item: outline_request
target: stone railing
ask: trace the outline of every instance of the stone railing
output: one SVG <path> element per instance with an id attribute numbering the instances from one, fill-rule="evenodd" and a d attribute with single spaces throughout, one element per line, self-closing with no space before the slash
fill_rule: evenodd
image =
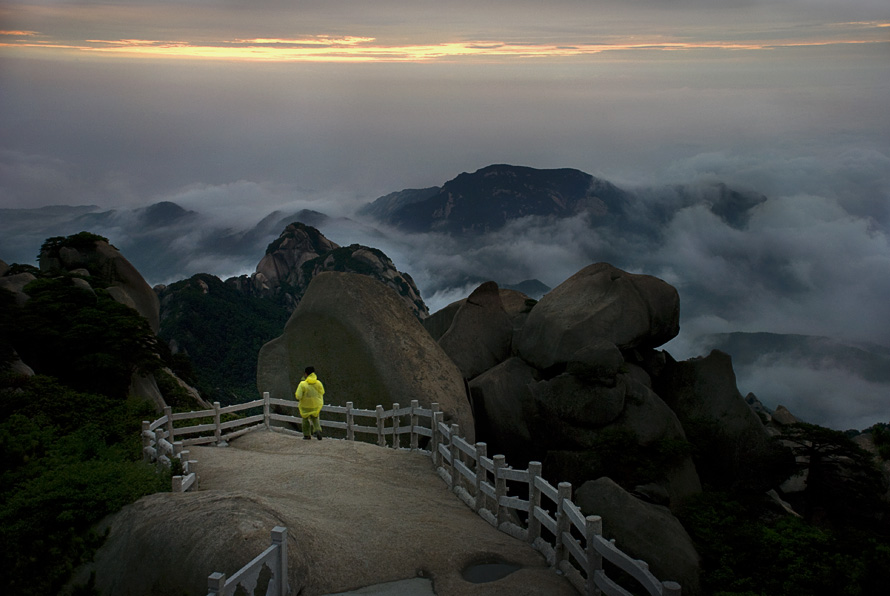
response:
<path id="1" fill-rule="evenodd" d="M 272 544 L 259 555 L 228 579 L 225 574 L 217 572 L 210 574 L 208 578 L 208 596 L 233 596 L 238 593 L 253 594 L 259 593 L 265 596 L 287 596 L 289 590 L 287 578 L 287 529 L 277 525 L 271 532 L 271 538 Z M 264 576 L 263 570 L 268 570 Z"/>
<path id="2" fill-rule="evenodd" d="M 344 406 L 324 405 L 321 424 L 347 440 L 355 440 L 358 434 L 370 435 L 379 446 L 428 452 L 439 475 L 454 493 L 487 522 L 505 533 L 530 543 L 584 595 L 629 596 L 629 592 L 606 574 L 604 562 L 623 571 L 651 596 L 679 596 L 682 590 L 676 582 L 661 582 L 649 571 L 646 563 L 631 557 L 602 537 L 602 519 L 598 516 L 584 516 L 571 499 L 572 484 L 562 482 L 555 488 L 543 476 L 540 462 L 530 462 L 527 470 L 516 470 L 508 466 L 503 455 L 487 456 L 485 442 L 469 443 L 461 436 L 458 425 L 446 425 L 437 404 L 423 409 L 415 399 L 408 408 L 394 404 L 388 411 L 379 405 L 373 410 L 354 408 L 351 401 Z M 212 410 L 173 414 L 169 409 L 156 421 L 143 423 L 143 450 L 148 460 L 183 460 L 183 476 L 174 476 L 173 490 L 186 490 L 196 484 L 197 461 L 188 459 L 184 446 L 199 444 L 224 445 L 229 440 L 258 429 L 301 435 L 284 425 L 301 425 L 301 417 L 276 413 L 272 407 L 297 409 L 295 400 L 274 399 L 264 392 L 263 399 L 226 407 L 215 403 Z M 263 412 L 223 421 L 226 416 L 253 409 Z M 358 424 L 361 419 L 372 419 L 373 425 Z M 197 425 L 181 426 L 184 421 L 198 421 Z"/>

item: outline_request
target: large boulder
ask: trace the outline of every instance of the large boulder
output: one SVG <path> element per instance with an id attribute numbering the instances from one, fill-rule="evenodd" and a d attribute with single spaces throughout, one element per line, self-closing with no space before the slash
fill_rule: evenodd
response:
<path id="1" fill-rule="evenodd" d="M 24 292 L 24 287 L 33 281 L 37 279 L 34 275 L 28 272 L 24 272 L 16 274 L 0 276 L 0 289 L 4 289 L 10 292 L 14 295 L 16 304 L 22 307 L 29 298 Z"/>
<path id="2" fill-rule="evenodd" d="M 80 574 L 96 569 L 96 587 L 104 594 L 206 594 L 208 575 L 215 570 L 231 574 L 270 545 L 270 528 L 281 525 L 287 526 L 280 513 L 258 496 L 243 492 L 201 491 L 184 493 L 159 493 L 148 496 L 124 508 L 108 520 L 109 537 L 98 552 L 92 565 Z M 299 546 L 295 541 L 300 529 L 290 522 L 288 537 L 288 565 L 291 578 L 311 578 L 305 537 Z M 303 586 L 292 586 L 298 590 Z"/>
<path id="3" fill-rule="evenodd" d="M 465 378 L 470 379 L 506 360 L 510 356 L 513 332 L 513 324 L 503 307 L 496 282 L 486 282 L 479 286 L 459 307 L 447 332 L 439 339 L 438 343 L 458 367 Z"/>
<path id="4" fill-rule="evenodd" d="M 86 235 L 76 235 L 67 239 L 63 245 L 46 244 L 39 258 L 40 270 L 46 272 L 60 271 L 83 273 L 82 269 L 91 276 L 100 279 L 109 285 L 107 291 L 117 301 L 134 309 L 148 321 L 152 330 L 157 333 L 159 329 L 159 302 L 158 297 L 139 272 L 117 249 L 98 236 Z"/>
<path id="5" fill-rule="evenodd" d="M 738 390 L 730 356 L 715 349 L 706 357 L 695 358 L 680 362 L 670 361 L 653 381 L 658 394 L 677 415 L 690 441 L 695 444 L 700 455 L 696 465 L 705 481 L 728 487 L 756 483 L 763 474 L 762 464 L 770 459 L 775 447 L 763 423 Z"/>
<path id="6" fill-rule="evenodd" d="M 606 263 L 596 263 L 583 269 L 545 295 L 530 312 L 518 340 L 517 349 L 520 356 L 539 369 L 546 369 L 558 363 L 570 360 L 574 353 L 588 345 L 592 338 L 603 338 L 623 350 L 634 348 L 654 348 L 674 338 L 679 333 L 679 297 L 675 288 L 655 277 L 627 273 Z"/>
<path id="7" fill-rule="evenodd" d="M 472 441 L 475 436 L 471 409 L 462 373 L 429 334 L 395 291 L 370 277 L 354 273 L 322 272 L 313 278 L 305 294 L 286 325 L 282 337 L 262 347 L 258 360 L 257 379 L 259 392 L 270 391 L 274 397 L 286 398 L 292 395 L 306 366 L 313 365 L 326 388 L 325 402 L 342 405 L 351 400 L 357 408 L 389 407 L 394 403 L 407 406 L 414 398 L 425 406 L 437 401 L 447 420 L 460 425 L 462 434 Z M 287 374 L 287 395 L 280 394 Z"/>
<path id="8" fill-rule="evenodd" d="M 513 327 L 514 341 L 522 327 L 530 311 L 537 301 L 520 291 L 512 289 L 499 288 L 498 292 L 503 310 L 509 317 Z M 437 342 L 450 328 L 458 311 L 468 299 L 466 298 L 454 302 L 442 308 L 423 320 L 424 326 Z"/>
<path id="9" fill-rule="evenodd" d="M 536 381 L 535 370 L 519 358 L 513 357 L 473 379 L 469 384 L 472 398 L 477 434 L 488 443 L 488 455 L 508 454 L 511 465 L 520 466 L 533 459 L 540 459 L 543 454 L 541 437 L 534 434 L 532 429 L 538 417 L 537 408 L 530 388 Z"/>
<path id="10" fill-rule="evenodd" d="M 571 391 L 572 384 L 565 385 L 561 394 L 552 394 L 552 385 L 542 392 L 544 382 L 535 387 L 535 398 L 542 413 L 539 419 L 542 427 L 550 430 L 546 434 L 550 448 L 545 461 L 545 473 L 557 481 L 568 481 L 576 485 L 600 476 L 621 474 L 619 480 L 629 490 L 641 484 L 658 485 L 663 489 L 666 505 L 679 506 L 687 497 L 701 492 L 702 486 L 689 454 L 684 431 L 677 417 L 657 395 L 630 374 L 620 374 L 614 387 L 589 385 L 586 392 L 583 385 Z"/>
<path id="11" fill-rule="evenodd" d="M 618 548 L 633 557 L 647 562 L 652 573 L 661 581 L 674 581 L 680 584 L 683 596 L 695 596 L 702 593 L 699 581 L 700 558 L 688 533 L 667 508 L 641 501 L 627 492 L 608 477 L 587 482 L 579 488 L 573 499 L 585 515 L 600 515 L 603 520 L 603 536 L 608 539 L 614 539 Z"/>

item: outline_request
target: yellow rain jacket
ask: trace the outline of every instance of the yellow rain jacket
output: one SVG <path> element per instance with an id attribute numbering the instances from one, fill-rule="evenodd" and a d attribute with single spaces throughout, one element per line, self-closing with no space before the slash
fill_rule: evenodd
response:
<path id="1" fill-rule="evenodd" d="M 305 380 L 301 381 L 295 393 L 296 400 L 299 402 L 299 409 L 301 417 L 305 418 L 309 416 L 319 416 L 323 405 L 323 396 L 325 391 L 322 382 L 318 380 L 315 373 L 311 373 Z"/>

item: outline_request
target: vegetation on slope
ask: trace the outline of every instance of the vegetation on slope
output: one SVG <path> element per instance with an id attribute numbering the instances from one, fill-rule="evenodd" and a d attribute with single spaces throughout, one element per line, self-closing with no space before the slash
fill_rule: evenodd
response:
<path id="1" fill-rule="evenodd" d="M 127 397 L 130 376 L 135 369 L 150 370 L 161 366 L 157 340 L 144 319 L 133 310 L 114 301 L 101 287 L 92 291 L 75 285 L 69 277 L 38 279 L 24 288 L 31 298 L 20 308 L 8 292 L 3 291 L 0 321 L 6 362 L 12 360 L 14 348 L 38 374 L 30 378 L 5 372 L 0 378 L 0 543 L 1 592 L 5 594 L 57 594 L 75 567 L 89 560 L 103 540 L 91 528 L 104 517 L 143 496 L 169 487 L 169 477 L 141 462 L 140 421 L 154 417 L 152 405 Z"/>
<path id="2" fill-rule="evenodd" d="M 259 350 L 265 343 L 280 335 L 289 316 L 287 310 L 270 300 L 248 296 L 211 275 L 200 274 L 168 286 L 162 293 L 162 317 L 159 336 L 167 342 L 174 338 L 179 353 L 186 354 L 194 368 L 195 385 L 205 399 L 227 405 L 257 399 L 256 368 Z"/>
<path id="3" fill-rule="evenodd" d="M 831 595 L 864 596 L 882 592 L 890 580 L 890 509 L 882 497 L 886 489 L 872 455 L 858 447 L 843 433 L 815 425 L 801 423 L 785 427 L 781 438 L 796 458 L 797 472 L 807 472 L 806 490 L 785 495 L 801 516 L 791 515 L 766 498 L 761 490 L 706 486 L 704 492 L 685 503 L 679 518 L 693 539 L 702 558 L 702 585 L 706 593 L 715 596 L 808 596 Z"/>

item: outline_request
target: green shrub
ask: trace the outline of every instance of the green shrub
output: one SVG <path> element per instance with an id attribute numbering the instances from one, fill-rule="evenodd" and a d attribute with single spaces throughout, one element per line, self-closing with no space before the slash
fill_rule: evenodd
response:
<path id="1" fill-rule="evenodd" d="M 94 525 L 107 515 L 147 494 L 169 489 L 169 474 L 141 462 L 140 421 L 152 415 L 151 407 L 144 402 L 76 391 L 49 377 L 35 376 L 29 379 L 5 374 L 0 380 L 0 523 L 0 566 L 4 571 L 0 585 L 3 594 L 57 594 L 77 566 L 89 561 L 104 538 L 93 531 Z"/>

